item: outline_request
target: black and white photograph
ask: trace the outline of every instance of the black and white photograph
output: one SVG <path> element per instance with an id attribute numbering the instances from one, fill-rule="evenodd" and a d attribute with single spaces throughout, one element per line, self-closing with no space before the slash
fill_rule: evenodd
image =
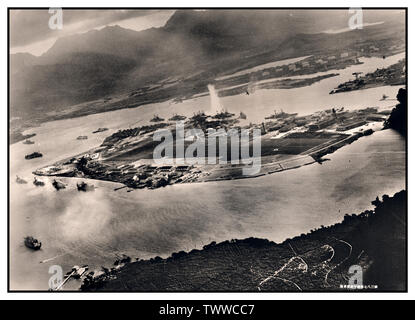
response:
<path id="1" fill-rule="evenodd" d="M 404 293 L 408 291 L 407 100 L 408 7 L 322 7 L 216 8 L 202 7 L 128 8 L 118 7 L 7 7 L 7 21 L 8 178 L 7 243 L 8 292 L 79 293 L 172 293 L 218 293 L 273 293 Z M 176 314 L 168 305 L 159 314 Z"/>

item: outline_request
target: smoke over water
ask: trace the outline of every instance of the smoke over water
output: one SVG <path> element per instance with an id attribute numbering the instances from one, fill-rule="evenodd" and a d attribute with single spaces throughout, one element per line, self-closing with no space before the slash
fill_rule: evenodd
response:
<path id="1" fill-rule="evenodd" d="M 108 232 L 108 225 L 112 218 L 113 214 L 110 201 L 105 195 L 102 189 L 96 189 L 93 195 L 80 193 L 73 199 L 66 202 L 66 206 L 63 214 L 59 216 L 58 224 L 61 226 L 60 231 L 60 235 L 67 240 L 73 241 L 90 239 L 103 238 L 110 236 Z M 107 230 L 103 235 L 103 230 Z"/>
<path id="2" fill-rule="evenodd" d="M 214 86 L 210 84 L 207 85 L 209 91 L 211 103 L 211 107 L 210 109 L 213 114 L 218 113 L 222 111 L 222 106 L 221 106 L 219 98 L 217 94 Z"/>

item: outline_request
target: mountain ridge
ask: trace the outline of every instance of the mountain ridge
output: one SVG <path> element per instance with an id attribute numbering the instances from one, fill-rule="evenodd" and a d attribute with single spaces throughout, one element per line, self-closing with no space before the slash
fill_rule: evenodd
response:
<path id="1" fill-rule="evenodd" d="M 101 98 L 114 94 L 132 91 L 153 85 L 168 78 L 185 79 L 199 73 L 199 77 L 185 86 L 206 86 L 206 82 L 214 79 L 219 74 L 254 62 L 261 63 L 295 56 L 299 52 L 303 54 L 311 54 L 319 50 L 344 47 L 360 39 L 390 37 L 394 35 L 395 30 L 401 26 L 390 28 L 388 23 L 342 34 L 306 33 L 318 29 L 324 29 L 327 24 L 323 12 L 303 13 L 294 12 L 294 17 L 290 10 L 275 11 L 253 10 L 215 10 L 201 11 L 177 10 L 163 27 L 137 31 L 116 26 L 110 26 L 58 39 L 52 47 L 40 57 L 30 55 L 10 56 L 11 73 L 10 78 L 10 110 L 12 115 L 29 119 L 38 118 L 44 122 L 49 111 L 56 112 L 74 104 Z M 342 17 L 335 25 L 345 23 L 344 19 L 347 15 L 335 13 Z M 316 17 L 321 17 L 322 22 L 316 21 Z"/>

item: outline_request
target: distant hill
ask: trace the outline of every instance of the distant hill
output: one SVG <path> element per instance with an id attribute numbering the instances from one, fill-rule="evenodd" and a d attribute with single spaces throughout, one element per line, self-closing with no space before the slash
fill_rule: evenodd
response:
<path id="1" fill-rule="evenodd" d="M 110 26 L 99 30 L 94 30 L 81 34 L 75 34 L 58 39 L 55 43 L 42 57 L 42 62 L 46 63 L 49 61 L 58 62 L 62 56 L 64 57 L 71 54 L 90 52 L 97 52 L 104 54 L 112 55 L 121 57 L 134 58 L 138 59 L 140 55 L 140 51 L 139 48 L 148 46 L 148 43 L 142 43 L 143 39 L 140 39 L 140 33 L 132 30 L 122 28 L 118 26 Z"/>
<path id="2" fill-rule="evenodd" d="M 59 109 L 72 104 L 93 99 L 97 97 L 112 93 L 113 89 L 119 78 L 130 71 L 135 65 L 135 61 L 125 58 L 121 58 L 113 55 L 90 52 L 86 53 L 75 53 L 59 57 L 59 62 L 52 64 L 36 64 L 24 69 L 24 71 L 16 73 L 11 79 L 11 87 L 13 88 L 11 93 L 12 109 L 14 116 L 24 118 L 30 113 L 40 114 Z M 13 103 L 20 103 L 14 106 Z"/>
<path id="3" fill-rule="evenodd" d="M 45 53 L 38 58 L 28 54 L 10 55 L 11 77 L 10 89 L 11 115 L 23 118 L 46 120 L 47 112 L 64 110 L 67 106 L 108 96 L 117 93 L 124 93 L 154 84 L 164 79 L 181 77 L 188 78 L 195 74 L 200 74 L 199 78 L 187 86 L 205 86 L 205 82 L 213 78 L 219 73 L 242 66 L 254 57 L 258 62 L 262 62 L 312 53 L 318 50 L 345 47 L 354 41 L 361 41 L 368 38 L 392 37 L 397 33 L 401 38 L 404 27 L 404 20 L 392 23 L 387 21 L 383 24 L 348 33 L 332 34 L 321 33 L 321 31 L 345 27 L 349 18 L 347 11 L 332 11 L 328 15 L 326 11 L 312 10 L 209 10 L 205 11 L 177 10 L 163 28 L 153 28 L 138 32 L 117 26 L 113 26 L 61 38 Z M 383 15 L 377 14 L 375 18 L 365 12 L 365 21 L 374 21 Z"/>
<path id="4" fill-rule="evenodd" d="M 23 69 L 27 68 L 37 63 L 37 61 L 36 56 L 33 55 L 28 53 L 18 53 L 10 55 L 10 72 L 14 74 L 18 72 Z"/>

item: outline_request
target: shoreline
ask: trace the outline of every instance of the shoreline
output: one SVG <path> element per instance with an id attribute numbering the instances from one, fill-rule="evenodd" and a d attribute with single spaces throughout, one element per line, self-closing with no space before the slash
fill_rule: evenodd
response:
<path id="1" fill-rule="evenodd" d="M 135 96 L 131 92 L 114 94 L 113 96 L 79 103 L 67 107 L 69 111 L 53 114 L 48 114 L 45 119 L 32 119 L 30 124 L 27 124 L 28 119 L 22 119 L 23 123 L 20 125 L 15 125 L 9 124 L 11 132 L 14 131 L 17 135 L 21 134 L 25 131 L 38 127 L 43 124 L 49 122 L 72 119 L 93 115 L 127 109 L 132 109 L 152 104 L 163 103 L 167 101 L 183 101 L 205 96 L 209 94 L 205 86 L 201 86 L 194 92 L 187 92 L 178 97 L 171 93 L 171 87 L 165 88 L 162 86 L 156 90 L 147 91 L 148 99 L 134 101 Z M 261 74 L 258 80 L 262 78 L 273 81 L 270 83 L 258 84 L 265 87 L 261 89 L 292 88 L 296 88 L 310 85 L 321 80 L 335 75 L 339 71 L 351 66 L 356 65 L 356 62 L 338 60 L 336 65 L 326 66 L 326 72 L 332 71 L 331 74 L 313 76 L 315 67 L 307 69 L 300 69 L 295 71 L 285 70 L 283 74 L 264 76 L 262 74 L 266 69 L 255 72 L 251 74 Z M 231 92 L 236 89 L 239 93 L 233 93 L 225 96 L 237 95 L 240 93 L 244 94 L 247 86 L 249 90 L 250 77 L 251 73 L 223 80 L 215 80 L 211 81 L 218 89 Z M 388 52 L 386 56 L 388 57 L 401 54 L 401 50 L 396 52 Z M 300 80 L 294 78 L 298 76 L 311 76 Z M 23 140 L 12 141 L 11 139 L 9 145 L 16 143 Z M 314 60 L 313 55 L 304 60 Z M 285 81 L 289 83 L 287 86 L 281 85 Z M 161 93 L 155 97 L 154 93 Z M 358 58 L 366 58 L 366 56 L 362 56 Z M 383 86 L 389 86 L 386 82 Z M 282 67 L 286 68 L 287 64 Z M 237 88 L 233 88 L 236 84 Z M 288 78 L 295 77 L 292 79 Z"/>
<path id="2" fill-rule="evenodd" d="M 250 292 L 267 291 L 318 291 L 322 290 L 339 291 L 342 285 L 347 285 L 348 269 L 350 265 L 359 265 L 362 269 L 365 282 L 368 286 L 360 289 L 367 291 L 390 290 L 404 290 L 405 286 L 404 272 L 400 274 L 389 274 L 397 268 L 404 268 L 404 242 L 395 236 L 396 231 L 406 227 L 405 207 L 406 203 L 406 191 L 402 190 L 391 197 L 384 195 L 381 200 L 377 199 L 371 202 L 376 208 L 357 214 L 346 214 L 342 222 L 312 230 L 308 233 L 296 236 L 277 243 L 264 239 L 252 238 L 227 240 L 219 243 L 213 242 L 200 249 L 176 252 L 164 259 L 158 256 L 145 260 L 131 262 L 131 258 L 124 257 L 124 264 L 117 260 L 112 268 L 104 268 L 99 274 L 89 273 L 84 279 L 80 291 L 122 291 L 127 289 L 133 291 L 206 291 L 210 292 L 231 291 L 246 291 Z M 387 242 L 390 246 L 381 250 L 370 243 L 374 241 Z M 385 263 L 380 259 L 386 256 L 391 260 L 390 255 L 401 258 L 394 261 L 394 265 Z M 379 272 L 388 273 L 389 280 L 379 276 Z M 391 218 L 391 209 L 399 219 Z M 288 281 L 297 285 L 287 285 Z"/>
<path id="3" fill-rule="evenodd" d="M 320 148 L 311 152 L 307 152 L 278 161 L 270 159 L 274 156 L 263 156 L 261 160 L 261 171 L 254 175 L 243 175 L 242 172 L 244 165 L 238 165 L 235 169 L 234 165 L 229 164 L 223 165 L 197 165 L 193 166 L 195 172 L 202 172 L 202 175 L 195 178 L 191 180 L 187 180 L 178 182 L 171 182 L 157 186 L 148 186 L 148 189 L 155 189 L 169 185 L 195 183 L 212 182 L 242 179 L 251 179 L 288 170 L 292 170 L 307 165 L 317 162 L 320 163 L 327 160 L 322 159 L 325 155 L 333 153 L 344 146 L 352 143 L 362 137 L 370 135 L 375 132 L 372 128 L 349 135 L 341 140 Z M 71 173 L 55 174 L 51 173 L 47 174 L 38 169 L 32 173 L 39 176 L 45 176 L 87 179 L 117 183 L 121 184 L 128 188 L 137 189 L 141 188 L 130 184 L 128 182 L 116 179 L 104 179 L 93 174 L 86 174 L 78 175 Z M 78 155 L 56 162 L 53 166 L 59 167 L 60 164 L 65 163 L 70 159 L 81 155 Z M 221 173 L 225 176 L 214 177 Z M 263 163 L 262 159 L 266 160 Z M 207 175 L 202 176 L 207 173 Z"/>
<path id="4" fill-rule="evenodd" d="M 108 268 L 110 268 L 112 262 L 109 261 L 103 265 L 107 267 Z M 385 193 L 392 194 L 393 194 L 392 192 L 396 191 L 394 190 L 399 190 L 401 189 L 397 189 L 389 191 L 380 193 L 379 194 Z M 113 189 L 112 185 L 108 185 L 108 190 L 110 193 L 112 188 Z M 361 209 L 355 209 L 360 211 L 366 209 L 365 207 L 361 207 Z M 130 256 L 135 258 L 136 256 L 133 252 L 132 254 L 129 254 Z M 273 239 L 266 236 L 261 236 L 269 239 Z M 184 248 L 180 248 L 180 247 L 175 250 L 181 250 Z M 166 257 L 166 255 L 164 254 L 160 255 L 163 257 Z M 165 252 L 169 254 L 174 251 L 173 250 L 171 252 Z M 250 236 L 250 234 L 246 234 L 245 236 Z M 152 255 L 148 256 L 148 259 L 152 257 L 150 256 Z M 142 257 L 140 254 L 137 256 L 141 257 Z M 381 131 L 375 131 L 378 132 L 379 132 L 379 135 Z M 129 194 L 125 194 L 126 197 Z M 301 231 L 297 233 L 299 234 L 300 232 L 304 232 L 302 231 Z M 84 261 L 87 263 L 90 263 L 86 261 Z M 96 267 L 99 268 L 99 265 Z M 344 212 L 343 208 L 342 211 L 343 212 Z M 221 239 L 219 240 L 223 240 L 225 239 Z M 127 253 L 127 254 L 129 253 L 125 252 L 123 253 Z M 260 235 L 257 236 L 261 237 Z M 370 136 L 369 139 L 371 139 Z M 340 218 L 339 221 L 341 221 Z M 306 170 L 308 169 L 303 169 Z M 293 236 L 296 234 L 292 235 Z M 214 239 L 216 240 L 215 237 Z M 387 131 L 389 131 L 388 129 Z M 363 138 L 362 140 L 364 140 Z M 77 178 L 76 180 L 78 180 Z M 73 185 L 72 183 L 71 185 Z M 190 188 L 192 188 L 191 186 Z M 190 190 L 189 188 L 188 190 Z M 348 212 L 347 210 L 346 212 Z M 121 250 L 120 252 L 122 252 Z M 372 196 L 371 197 L 372 199 Z"/>
<path id="5" fill-rule="evenodd" d="M 378 69 L 374 72 L 365 74 L 364 76 L 359 77 L 359 74 L 356 74 L 356 79 L 349 81 L 340 84 L 329 93 L 334 94 L 353 91 L 373 88 L 385 85 L 394 86 L 406 86 L 406 82 L 405 61 L 407 59 L 403 59 L 392 65 L 386 68 Z M 383 98 L 386 99 L 387 97 Z"/>

